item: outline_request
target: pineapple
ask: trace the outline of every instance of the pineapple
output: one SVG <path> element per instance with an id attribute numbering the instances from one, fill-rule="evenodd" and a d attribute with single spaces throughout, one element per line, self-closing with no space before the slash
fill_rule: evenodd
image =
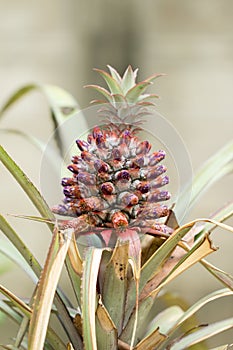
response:
<path id="1" fill-rule="evenodd" d="M 136 84 L 136 72 L 129 66 L 122 78 L 113 68 L 109 66 L 110 74 L 98 70 L 108 84 L 110 91 L 97 86 L 90 86 L 103 94 L 108 102 L 94 101 L 102 104 L 99 114 L 105 118 L 104 125 L 93 129 L 86 141 L 76 140 L 81 154 L 74 155 L 68 168 L 74 174 L 70 177 L 62 179 L 65 198 L 63 203 L 52 208 L 54 213 L 74 217 L 70 219 L 54 221 L 54 216 L 44 199 L 26 175 L 0 145 L 0 160 L 18 182 L 43 217 L 23 216 L 28 219 L 47 223 L 53 235 L 44 266 L 40 265 L 35 257 L 4 217 L 0 214 L 0 229 L 10 242 L 9 246 L 1 243 L 1 250 L 15 261 L 35 280 L 36 275 L 39 280 L 30 298 L 21 299 L 0 284 L 0 292 L 4 295 L 0 304 L 1 311 L 18 324 L 18 334 L 11 344 L 0 345 L 3 349 L 73 350 L 182 350 L 198 343 L 193 349 L 206 350 L 206 345 L 200 342 L 216 334 L 233 327 L 233 317 L 201 327 L 193 316 L 200 309 L 216 299 L 232 295 L 232 276 L 207 262 L 204 258 L 216 250 L 209 237 L 212 230 L 219 226 L 231 232 L 233 228 L 221 222 L 232 216 L 232 203 L 222 209 L 211 219 L 198 219 L 178 227 L 174 213 L 163 204 L 171 195 L 163 188 L 168 182 L 165 167 L 159 163 L 166 157 L 163 151 L 152 152 L 150 142 L 140 140 L 139 133 L 142 117 L 149 114 L 153 104 L 151 100 L 156 95 L 144 94 L 145 90 L 158 75 Z M 216 291 L 199 300 L 188 309 L 181 300 L 159 293 L 168 283 L 198 261 L 227 288 Z M 224 174 L 231 171 L 232 147 L 232 142 L 220 150 L 202 169 L 193 182 L 192 201 L 198 197 L 202 189 L 207 187 Z M 43 90 L 52 102 L 53 116 L 61 121 L 61 113 L 67 118 L 67 111 L 74 111 L 75 100 L 62 90 L 48 85 Z M 64 262 L 68 271 L 70 285 L 74 293 L 74 300 L 70 300 L 58 284 Z M 29 85 L 16 92 L 3 107 L 1 113 L 27 92 L 41 86 Z M 90 234 L 88 247 L 82 248 L 77 240 L 81 234 Z M 160 312 L 158 304 L 161 299 L 169 304 Z M 96 237 L 95 233 L 101 238 L 103 245 L 95 247 Z M 59 329 L 53 321 L 55 316 L 61 323 Z M 15 256 L 15 249 L 23 256 L 22 260 Z M 145 236 L 137 240 L 142 232 L 156 237 Z M 64 97 L 61 110 L 60 96 Z"/>
<path id="2" fill-rule="evenodd" d="M 150 108 L 155 105 L 150 101 L 158 95 L 143 93 L 160 74 L 155 75 L 141 82 L 136 82 L 137 70 L 133 71 L 130 65 L 121 78 L 117 71 L 109 66 L 110 74 L 101 70 L 97 70 L 105 80 L 110 90 L 94 85 L 87 86 L 101 92 L 108 101 L 96 100 L 92 102 L 103 104 L 98 113 L 105 118 L 101 127 L 96 126 L 88 136 L 86 141 L 78 139 L 76 142 L 81 154 L 73 156 L 68 169 L 73 173 L 72 177 L 62 179 L 63 192 L 65 196 L 63 204 L 53 207 L 53 213 L 77 218 L 68 224 L 75 226 L 77 233 L 91 232 L 90 230 L 101 231 L 106 245 L 115 238 L 108 239 L 104 236 L 103 229 L 111 229 L 114 234 L 129 228 L 136 228 L 139 233 L 157 234 L 167 236 L 172 230 L 162 223 L 160 218 L 167 216 L 169 212 L 168 207 L 160 203 L 170 198 L 170 193 L 162 188 L 169 183 L 168 176 L 164 175 L 166 167 L 160 163 L 165 157 L 165 153 L 162 149 L 151 153 L 151 144 L 146 140 L 140 140 L 138 132 L 142 123 L 142 117 L 150 113 Z"/>

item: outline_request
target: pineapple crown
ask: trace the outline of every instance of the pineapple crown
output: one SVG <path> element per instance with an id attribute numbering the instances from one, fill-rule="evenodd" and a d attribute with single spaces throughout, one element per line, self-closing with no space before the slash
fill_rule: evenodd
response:
<path id="1" fill-rule="evenodd" d="M 142 123 L 142 117 L 149 114 L 148 107 L 151 106 L 155 106 L 152 100 L 159 97 L 157 94 L 146 93 L 147 88 L 151 85 L 156 78 L 165 75 L 163 74 L 155 74 L 140 82 L 136 82 L 137 78 L 138 69 L 133 70 L 130 64 L 121 78 L 119 74 L 114 68 L 108 65 L 108 68 L 111 74 L 99 69 L 93 69 L 96 71 L 103 77 L 109 89 L 109 90 L 97 85 L 87 85 L 86 87 L 96 90 L 104 96 L 105 100 L 94 100 L 90 103 L 101 104 L 105 104 L 100 111 L 105 118 L 104 122 L 114 127 L 118 124 L 122 130 L 127 126 L 132 130 L 138 130 L 136 127 Z"/>

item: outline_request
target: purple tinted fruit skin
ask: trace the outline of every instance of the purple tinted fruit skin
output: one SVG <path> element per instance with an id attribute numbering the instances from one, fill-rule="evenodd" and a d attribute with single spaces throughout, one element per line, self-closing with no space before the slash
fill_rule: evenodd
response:
<path id="1" fill-rule="evenodd" d="M 81 153 L 80 155 L 74 155 L 68 168 L 73 174 L 72 178 L 66 177 L 62 179 L 63 192 L 65 197 L 62 204 L 54 207 L 54 212 L 61 215 L 67 215 L 81 218 L 84 215 L 91 217 L 96 224 L 102 227 L 124 228 L 135 224 L 144 227 L 151 227 L 151 220 L 155 220 L 168 215 L 169 211 L 166 205 L 159 203 L 170 198 L 169 192 L 159 188 L 169 184 L 169 177 L 163 175 L 166 171 L 166 167 L 160 163 L 165 157 L 165 152 L 161 150 L 151 153 L 151 144 L 147 141 L 140 141 L 134 133 L 129 130 L 125 130 L 119 134 L 114 130 L 102 129 L 95 127 L 92 133 L 87 137 L 87 141 L 77 140 L 76 143 Z M 161 225 L 155 221 L 152 227 Z"/>

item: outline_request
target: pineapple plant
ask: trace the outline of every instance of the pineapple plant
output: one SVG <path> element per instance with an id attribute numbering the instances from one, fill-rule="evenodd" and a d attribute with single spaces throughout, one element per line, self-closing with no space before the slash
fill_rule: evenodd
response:
<path id="1" fill-rule="evenodd" d="M 35 291 L 28 300 L 23 300 L 0 284 L 0 291 L 4 296 L 0 304 L 0 310 L 20 326 L 12 344 L 1 344 L 2 349 L 23 349 L 132 350 L 166 350 L 197 349 L 209 349 L 203 341 L 218 333 L 233 327 L 233 317 L 200 327 L 193 314 L 214 300 L 232 295 L 233 277 L 205 260 L 206 256 L 216 251 L 210 237 L 211 232 L 219 227 L 233 233 L 233 228 L 223 222 L 233 214 L 233 203 L 222 208 L 211 218 L 197 219 L 180 226 L 176 219 L 175 208 L 169 208 L 165 203 L 171 196 L 165 187 L 169 181 L 163 161 L 166 155 L 163 150 L 153 150 L 150 141 L 139 138 L 144 119 L 154 107 L 152 100 L 157 95 L 146 93 L 147 89 L 159 75 L 155 75 L 137 84 L 137 72 L 129 66 L 122 77 L 110 66 L 109 73 L 97 70 L 105 80 L 109 89 L 93 85 L 88 86 L 102 94 L 107 101 L 98 100 L 94 102 L 100 104 L 99 115 L 101 126 L 94 127 L 85 140 L 76 140 L 79 153 L 73 155 L 69 166 L 70 177 L 63 177 L 62 182 L 64 201 L 50 208 L 34 185 L 4 149 L 0 145 L 0 160 L 15 178 L 40 213 L 42 217 L 20 216 L 47 224 L 53 235 L 43 268 L 6 219 L 0 215 L 0 229 L 20 254 L 17 260 L 18 265 L 31 270 L 36 277 Z M 164 298 L 163 291 L 172 280 L 198 262 L 225 287 L 202 298 L 189 308 L 176 303 L 158 312 L 153 306 Z M 31 90 L 40 89 L 50 101 L 55 127 L 77 112 L 77 102 L 62 89 L 52 86 L 28 85 L 16 92 L 2 108 L 1 115 L 16 101 Z M 209 160 L 194 179 L 191 202 L 195 202 L 204 189 L 232 169 L 233 146 L 231 142 Z M 66 267 L 75 298 L 73 303 L 58 285 L 63 266 Z M 7 244 L 0 249 L 4 254 L 13 259 L 15 251 Z M 64 333 L 52 322 L 51 314 L 59 321 Z M 225 344 L 218 349 L 227 349 L 229 345 Z"/>

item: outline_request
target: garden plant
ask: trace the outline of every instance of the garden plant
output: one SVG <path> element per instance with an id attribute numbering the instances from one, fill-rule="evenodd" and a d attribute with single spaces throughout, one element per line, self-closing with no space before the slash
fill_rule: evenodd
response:
<path id="1" fill-rule="evenodd" d="M 153 124 L 154 101 L 158 96 L 146 91 L 161 74 L 154 75 L 137 83 L 137 72 L 129 66 L 121 77 L 114 68 L 109 66 L 109 73 L 101 70 L 96 70 L 104 79 L 108 88 L 92 85 L 88 85 L 105 99 L 94 101 L 95 109 L 94 123 L 85 135 L 80 137 L 79 123 L 77 119 L 82 117 L 75 99 L 61 88 L 49 85 L 26 85 L 13 94 L 1 109 L 0 118 L 16 102 L 33 90 L 40 90 L 48 99 L 56 137 L 57 150 L 60 158 L 64 158 L 71 153 L 71 160 L 66 164 L 68 172 L 56 186 L 63 194 L 60 203 L 47 204 L 47 197 L 43 196 L 4 148 L 0 145 L 0 159 L 2 164 L 16 180 L 41 215 L 35 216 L 18 212 L 19 220 L 39 221 L 51 231 L 51 241 L 44 266 L 40 265 L 34 252 L 30 251 L 9 222 L 7 216 L 0 215 L 0 230 L 12 244 L 7 244 L 6 240 L 0 244 L 1 253 L 16 262 L 35 282 L 34 292 L 22 299 L 0 284 L 0 311 L 18 324 L 18 334 L 12 334 L 12 344 L 0 344 L 1 349 L 58 350 L 72 349 L 79 350 L 157 350 L 208 349 L 208 338 L 233 327 L 233 317 L 202 325 L 194 314 L 217 299 L 228 297 L 232 305 L 233 290 L 233 276 L 207 261 L 206 257 L 217 250 L 210 237 L 214 230 L 223 229 L 232 234 L 233 230 L 225 221 L 233 215 L 233 202 L 216 209 L 216 214 L 210 218 L 200 218 L 182 223 L 187 210 L 197 203 L 204 190 L 233 170 L 233 142 L 229 143 L 212 156 L 183 188 L 176 201 L 168 191 L 170 170 L 165 168 L 166 152 L 162 149 L 155 149 L 152 141 L 145 138 L 144 126 L 146 119 L 152 117 Z M 202 298 L 189 307 L 185 307 L 170 295 L 169 304 L 161 310 L 156 306 L 164 300 L 170 282 L 197 263 L 203 265 L 203 273 L 208 273 L 218 280 L 221 287 Z M 76 148 L 72 144 L 69 150 L 64 145 L 63 126 L 70 120 L 77 120 Z M 72 301 L 58 284 L 61 273 L 66 270 L 74 296 Z M 20 132 L 26 139 L 40 147 L 46 149 L 35 137 Z M 224 344 L 214 350 L 229 349 L 231 344 Z"/>

